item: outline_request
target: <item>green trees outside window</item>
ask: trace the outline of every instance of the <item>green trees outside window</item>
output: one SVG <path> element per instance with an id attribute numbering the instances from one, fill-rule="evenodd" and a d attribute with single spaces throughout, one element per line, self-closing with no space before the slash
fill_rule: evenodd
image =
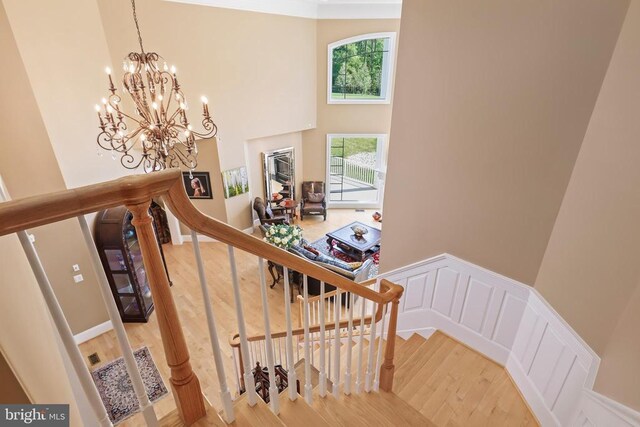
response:
<path id="1" fill-rule="evenodd" d="M 368 38 L 335 46 L 331 51 L 331 100 L 338 100 L 355 99 L 366 100 L 384 99 L 386 95 L 386 90 L 389 63 L 390 47 L 390 37 L 378 37 L 376 38 Z"/>

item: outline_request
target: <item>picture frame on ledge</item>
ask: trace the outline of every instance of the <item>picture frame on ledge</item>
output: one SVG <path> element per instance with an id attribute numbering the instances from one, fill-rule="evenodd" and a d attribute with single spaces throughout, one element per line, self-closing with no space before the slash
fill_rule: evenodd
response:
<path id="1" fill-rule="evenodd" d="M 189 198 L 192 199 L 213 199 L 210 176 L 209 172 L 198 172 L 194 171 L 192 172 L 182 172 L 185 189 Z"/>

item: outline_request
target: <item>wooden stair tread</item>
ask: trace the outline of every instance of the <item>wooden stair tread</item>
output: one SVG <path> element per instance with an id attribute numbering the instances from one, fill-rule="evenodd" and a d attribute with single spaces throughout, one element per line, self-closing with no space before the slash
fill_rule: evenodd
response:
<path id="1" fill-rule="evenodd" d="M 415 353 L 419 348 L 426 340 L 425 338 L 415 332 L 409 339 L 400 341 L 397 337 L 396 341 L 396 345 L 394 361 L 395 366 L 397 371 L 407 360 L 410 360 Z"/>
<path id="2" fill-rule="evenodd" d="M 337 399 L 330 395 L 325 398 L 315 398 L 312 407 L 333 425 L 350 427 L 387 426 L 391 427 L 400 426 L 422 426 L 429 427 L 435 425 L 416 410 L 393 393 L 379 392 L 353 394 L 348 396 L 342 395 Z"/>
<path id="3" fill-rule="evenodd" d="M 248 404 L 245 398 L 246 394 L 243 394 L 239 399 L 234 402 L 235 421 L 228 425 L 245 427 L 246 426 L 256 427 L 267 426 L 281 426 L 285 425 L 271 410 L 265 402 L 261 398 L 257 397 L 257 404 L 252 407 Z"/>
<path id="4" fill-rule="evenodd" d="M 324 427 L 330 425 L 319 412 L 307 404 L 302 396 L 298 395 L 298 397 L 295 401 L 291 401 L 287 395 L 281 393 L 279 402 L 280 404 L 280 412 L 278 416 L 283 423 L 288 426 L 294 426 L 303 424 L 307 427 Z M 318 399 L 318 396 L 314 396 L 314 399 Z"/>

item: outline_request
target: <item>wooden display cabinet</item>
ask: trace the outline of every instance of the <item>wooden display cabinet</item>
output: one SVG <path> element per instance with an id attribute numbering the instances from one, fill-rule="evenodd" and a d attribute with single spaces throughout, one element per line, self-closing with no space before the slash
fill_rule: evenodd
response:
<path id="1" fill-rule="evenodd" d="M 100 211 L 96 217 L 94 234 L 97 248 L 117 306 L 123 322 L 147 322 L 150 315 L 154 308 L 151 292 L 134 226 L 131 224 L 132 214 L 123 206 Z M 159 246 L 162 254 L 162 245 Z M 164 254 L 162 258 L 164 264 Z"/>

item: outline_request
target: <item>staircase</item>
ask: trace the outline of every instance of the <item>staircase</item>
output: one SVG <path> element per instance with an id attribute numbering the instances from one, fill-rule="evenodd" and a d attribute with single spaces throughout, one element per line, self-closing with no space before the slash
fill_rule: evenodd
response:
<path id="1" fill-rule="evenodd" d="M 102 266 L 84 215 L 106 208 L 123 205 L 131 212 L 151 289 L 176 409 L 160 419 L 148 398 L 126 332 L 111 294 L 106 276 L 99 273 L 98 282 L 145 424 L 149 426 L 223 426 L 340 425 L 349 426 L 390 425 L 524 425 L 536 423 L 502 368 L 441 333 L 436 333 L 429 340 L 415 334 L 406 341 L 396 336 L 398 307 L 404 288 L 385 279 L 357 283 L 202 214 L 190 202 L 185 192 L 181 172 L 175 169 L 145 175 L 130 176 L 109 182 L 0 204 L 0 236 L 17 232 L 80 386 L 74 392 L 83 394 L 88 404 L 83 412 L 84 425 L 111 427 L 111 422 L 32 243 L 24 230 L 77 217 L 96 271 L 101 272 Z M 174 297 L 165 272 L 148 208 L 152 199 L 159 197 L 182 223 L 192 230 L 194 262 L 189 266 L 198 272 L 206 323 L 212 354 L 210 362 L 217 371 L 220 406 L 214 408 L 203 395 L 199 380 L 191 365 L 189 350 L 176 305 L 184 302 Z M 198 234 L 210 237 L 227 245 L 230 274 L 228 285 L 232 293 L 238 332 L 230 341 L 234 350 L 237 385 L 236 393 L 229 387 L 205 268 L 198 244 Z M 235 257 L 235 250 L 253 254 L 258 273 L 264 334 L 248 336 Z M 283 304 L 287 330 L 272 332 L 265 276 L 266 259 L 283 266 L 285 279 Z M 252 371 L 256 361 L 273 373 L 276 363 L 287 369 L 288 388 L 278 395 L 274 379 L 269 378 L 269 406 L 257 396 Z M 292 322 L 288 268 L 302 273 L 304 294 L 299 303 L 302 322 L 295 328 Z M 321 281 L 321 296 L 309 298 L 307 276 Z M 337 289 L 333 292 L 324 293 L 325 283 Z M 240 396 L 238 392 L 242 387 L 248 392 Z M 300 395 L 296 390 L 296 381 L 300 382 Z"/>
<path id="2" fill-rule="evenodd" d="M 289 399 L 286 392 L 281 393 L 279 414 L 275 416 L 261 400 L 252 408 L 247 405 L 244 396 L 233 402 L 238 416 L 234 425 L 243 426 L 263 425 L 368 427 L 373 426 L 538 426 L 537 421 L 502 367 L 444 334 L 436 331 L 428 340 L 415 333 L 409 339 L 396 338 L 396 368 L 393 392 L 339 394 L 337 398 L 330 394 L 321 398 L 318 387 L 319 373 L 318 368 L 312 367 L 313 403 L 309 406 L 299 394 L 294 402 Z M 195 426 L 224 425 L 215 410 L 211 409 L 206 420 L 202 420 Z M 175 412 L 161 420 L 162 426 L 183 426 Z M 305 380 L 304 358 L 296 364 L 297 377 L 303 385 Z M 341 355 L 346 355 L 347 344 L 342 344 Z M 262 424 L 255 424 L 256 417 L 260 418 Z M 328 390 L 333 385 L 329 381 Z"/>

